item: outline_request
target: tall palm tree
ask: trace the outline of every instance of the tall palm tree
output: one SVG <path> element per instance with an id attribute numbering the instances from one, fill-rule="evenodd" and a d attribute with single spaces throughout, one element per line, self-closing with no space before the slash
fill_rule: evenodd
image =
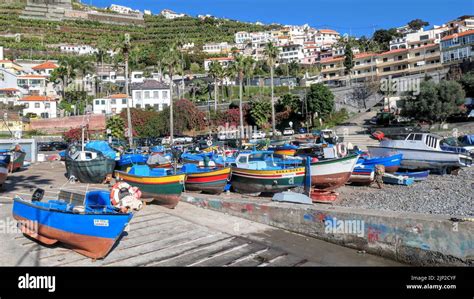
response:
<path id="1" fill-rule="evenodd" d="M 178 70 L 181 63 L 180 53 L 173 43 L 163 54 L 163 62 L 162 60 L 163 65 L 167 67 L 168 70 L 168 74 L 170 78 L 170 143 L 173 144 L 174 134 L 174 130 L 173 107 L 173 77 L 174 73 Z"/>
<path id="2" fill-rule="evenodd" d="M 246 81 L 247 91 L 247 97 L 251 96 L 250 95 L 250 90 L 249 85 L 250 87 L 250 81 L 251 77 L 253 74 L 255 69 L 255 65 L 256 61 L 254 60 L 252 56 L 246 56 L 244 60 L 245 70 L 245 74 L 247 82 Z"/>
<path id="3" fill-rule="evenodd" d="M 271 84 L 271 95 L 272 117 L 272 126 L 273 136 L 275 136 L 276 132 L 275 125 L 276 127 L 275 114 L 274 92 L 274 84 L 273 80 L 274 72 L 274 67 L 278 57 L 279 53 L 279 48 L 275 46 L 272 42 L 270 42 L 265 46 L 264 53 L 267 59 L 267 62 L 270 68 Z"/>
<path id="4" fill-rule="evenodd" d="M 239 83 L 239 103 L 240 125 L 240 129 L 241 139 L 245 138 L 244 137 L 244 132 L 243 111 L 243 82 L 245 74 L 245 60 L 244 56 L 240 54 L 236 54 L 234 57 L 233 69 L 235 70 Z"/>
<path id="5" fill-rule="evenodd" d="M 217 111 L 218 93 L 218 81 L 219 77 L 222 72 L 222 65 L 217 61 L 212 61 L 209 66 L 209 74 L 214 80 L 214 110 Z"/>

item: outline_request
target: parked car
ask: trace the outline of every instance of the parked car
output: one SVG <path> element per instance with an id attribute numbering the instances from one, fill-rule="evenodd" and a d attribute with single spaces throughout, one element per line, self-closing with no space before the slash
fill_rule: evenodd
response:
<path id="1" fill-rule="evenodd" d="M 307 134 L 308 132 L 307 128 L 302 128 L 304 127 L 301 128 L 297 131 L 301 134 Z"/>
<path id="2" fill-rule="evenodd" d="M 282 136 L 282 132 L 278 130 L 275 130 L 275 136 Z M 270 131 L 267 133 L 268 137 L 273 137 L 273 131 Z"/>
<path id="3" fill-rule="evenodd" d="M 51 143 L 47 142 L 41 142 L 37 144 L 38 148 L 38 151 L 53 151 L 52 146 L 51 148 Z"/>
<path id="4" fill-rule="evenodd" d="M 52 150 L 59 150 L 57 151 L 66 150 L 68 148 L 68 144 L 64 142 L 50 142 Z"/>
<path id="5" fill-rule="evenodd" d="M 285 136 L 294 135 L 294 130 L 291 128 L 287 128 L 283 131 L 283 135 Z"/>
<path id="6" fill-rule="evenodd" d="M 266 137 L 266 136 L 265 132 L 260 131 L 256 131 L 252 133 L 251 138 L 252 139 L 262 139 Z"/>

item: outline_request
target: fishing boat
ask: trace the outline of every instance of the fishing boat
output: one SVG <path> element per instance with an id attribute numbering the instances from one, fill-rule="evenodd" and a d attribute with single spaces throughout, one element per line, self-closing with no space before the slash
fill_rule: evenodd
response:
<path id="1" fill-rule="evenodd" d="M 393 155 L 376 157 L 370 156 L 361 155 L 359 159 L 358 163 L 362 163 L 364 165 L 373 166 L 378 165 L 382 165 L 384 166 L 387 173 L 391 173 L 395 172 L 399 169 L 403 156 L 402 154 L 395 154 Z"/>
<path id="2" fill-rule="evenodd" d="M 390 174 L 386 173 L 382 178 L 384 183 L 387 184 L 401 185 L 408 186 L 412 185 L 414 183 L 414 179 L 407 176 Z"/>
<path id="3" fill-rule="evenodd" d="M 408 171 L 402 172 L 396 172 L 393 174 L 397 175 L 406 176 L 414 179 L 414 181 L 422 181 L 427 179 L 430 173 L 429 169 L 425 171 L 409 172 Z"/>
<path id="4" fill-rule="evenodd" d="M 231 167 L 221 168 L 199 168 L 194 164 L 184 164 L 180 171 L 186 174 L 185 186 L 186 190 L 193 191 L 200 191 L 206 193 L 215 194 L 219 194 L 223 192 L 227 184 L 231 171 Z"/>
<path id="5" fill-rule="evenodd" d="M 316 162 L 311 162 L 311 184 L 317 189 L 328 191 L 336 189 L 346 184 L 348 181 L 359 158 L 359 155 L 349 155 L 343 158 L 327 159 L 323 159 Z"/>
<path id="6" fill-rule="evenodd" d="M 146 165 L 147 165 L 151 168 L 171 168 L 172 166 L 171 160 L 167 157 L 159 153 L 151 153 L 153 154 L 149 155 L 146 161 Z"/>
<path id="7" fill-rule="evenodd" d="M 138 164 L 139 165 L 145 165 L 148 159 L 148 155 L 140 154 L 125 154 L 120 157 L 120 158 L 116 163 L 116 170 L 126 170 L 133 166 L 134 165 Z"/>
<path id="8" fill-rule="evenodd" d="M 375 177 L 375 167 L 372 165 L 366 165 L 357 163 L 350 177 L 348 182 L 351 183 L 362 185 L 369 185 L 374 181 Z"/>
<path id="9" fill-rule="evenodd" d="M 180 199 L 180 196 L 184 188 L 186 174 L 182 173 L 174 174 L 172 170 L 164 169 L 160 168 L 152 169 L 146 165 L 134 165 L 128 172 L 120 171 L 115 171 L 115 178 L 120 181 L 123 181 L 131 185 L 139 188 L 143 194 L 142 198 L 151 198 L 158 204 L 166 207 L 172 209 L 176 207 Z"/>
<path id="10" fill-rule="evenodd" d="M 295 155 L 298 148 L 297 146 L 289 144 L 284 144 L 286 145 L 276 147 L 274 150 L 274 154 L 276 155 L 287 156 L 293 156 Z"/>
<path id="11" fill-rule="evenodd" d="M 205 165 L 205 157 L 209 158 L 208 164 L 207 166 L 209 167 L 213 167 L 217 164 L 213 161 L 214 153 L 210 152 L 211 153 L 203 153 L 205 152 L 198 153 L 194 153 L 186 152 L 181 155 L 182 163 L 185 164 L 195 164 L 200 166 L 202 167 L 207 165 Z"/>
<path id="12" fill-rule="evenodd" d="M 74 177 L 83 183 L 102 183 L 112 177 L 116 162 L 116 161 L 105 156 L 101 152 L 93 150 L 85 150 L 79 151 L 73 146 L 68 152 L 65 159 L 66 170 L 68 178 Z"/>
<path id="13" fill-rule="evenodd" d="M 21 148 L 15 147 L 15 149 L 11 151 L 9 150 L 0 150 L 0 161 L 4 161 L 3 162 L 8 164 L 8 168 L 10 172 L 14 172 L 17 171 L 23 167 L 25 158 L 26 157 L 26 153 L 21 150 Z"/>
<path id="14" fill-rule="evenodd" d="M 8 163 L 3 162 L 5 161 L 0 160 L 0 188 L 2 187 L 6 180 L 8 176 Z"/>
<path id="15" fill-rule="evenodd" d="M 38 189 L 33 196 L 33 201 L 26 200 L 18 196 L 14 198 L 12 214 L 14 218 L 19 222 L 19 226 L 22 232 L 44 244 L 50 245 L 60 242 L 81 254 L 94 259 L 104 258 L 112 248 L 132 218 L 133 213 L 122 213 L 110 204 L 110 192 L 104 191 L 91 191 L 86 193 L 83 205 L 75 205 L 65 201 L 56 199 L 41 203 L 41 191 L 38 197 Z"/>
<path id="16" fill-rule="evenodd" d="M 472 163 L 472 159 L 467 150 L 451 151 L 442 149 L 440 145 L 442 138 L 436 135 L 429 133 L 410 133 L 405 140 L 383 140 L 379 146 L 366 146 L 369 150 L 370 155 L 375 156 L 388 156 L 396 153 L 403 154 L 403 158 L 400 167 L 404 169 L 417 170 L 426 170 L 428 169 L 438 171 L 443 174 L 448 173 L 461 167 L 469 167 Z"/>
<path id="17" fill-rule="evenodd" d="M 235 192 L 250 194 L 257 193 L 273 193 L 282 192 L 295 187 L 303 185 L 305 173 L 305 167 L 287 167 L 279 166 L 272 161 L 273 151 L 248 151 L 246 152 L 241 152 L 237 157 L 232 170 L 231 185 Z"/>

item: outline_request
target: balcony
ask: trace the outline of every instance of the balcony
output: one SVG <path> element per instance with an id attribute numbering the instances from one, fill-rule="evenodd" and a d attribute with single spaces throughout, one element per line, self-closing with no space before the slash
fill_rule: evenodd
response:
<path id="1" fill-rule="evenodd" d="M 398 60 L 389 60 L 385 62 L 379 61 L 376 62 L 377 67 L 384 67 L 393 65 L 402 64 L 406 64 L 407 62 L 407 57 L 402 58 L 404 59 Z"/>

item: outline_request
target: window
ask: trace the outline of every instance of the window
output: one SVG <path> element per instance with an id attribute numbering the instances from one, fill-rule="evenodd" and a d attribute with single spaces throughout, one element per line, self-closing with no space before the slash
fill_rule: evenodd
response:
<path id="1" fill-rule="evenodd" d="M 137 91 L 136 93 L 135 91 L 135 96 L 137 99 L 141 99 L 141 91 Z"/>
<path id="2" fill-rule="evenodd" d="M 136 108 L 141 108 L 141 104 L 136 104 Z"/>
<path id="3" fill-rule="evenodd" d="M 162 97 L 163 99 L 167 99 L 168 97 L 168 91 L 162 91 Z"/>
<path id="4" fill-rule="evenodd" d="M 416 134 L 410 134 L 407 138 L 406 140 L 414 140 L 414 135 Z"/>
<path id="5" fill-rule="evenodd" d="M 387 62 L 388 60 L 388 58 L 383 58 L 383 62 Z"/>
<path id="6" fill-rule="evenodd" d="M 123 99 L 122 100 L 122 104 L 125 105 L 127 104 L 127 99 L 125 98 Z"/>
<path id="7" fill-rule="evenodd" d="M 40 108 L 40 103 L 35 103 L 35 108 Z"/>
<path id="8" fill-rule="evenodd" d="M 96 100 L 95 103 L 96 105 L 100 105 L 100 100 Z"/>
<path id="9" fill-rule="evenodd" d="M 144 94 L 144 99 L 149 99 L 150 97 L 150 92 L 149 91 L 145 91 Z"/>
<path id="10" fill-rule="evenodd" d="M 111 104 L 114 105 L 116 104 L 116 99 L 111 99 Z"/>
<path id="11" fill-rule="evenodd" d="M 105 105 L 105 100 L 101 100 L 101 104 L 104 105 Z"/>
<path id="12" fill-rule="evenodd" d="M 154 104 L 153 106 L 155 110 L 159 110 L 159 105 L 158 104 Z"/>
<path id="13" fill-rule="evenodd" d="M 385 67 L 384 69 L 383 67 L 383 72 L 387 72 L 390 71 L 390 67 Z"/>
<path id="14" fill-rule="evenodd" d="M 424 135 L 421 134 L 415 134 L 414 140 L 421 141 L 422 140 L 422 136 Z"/>
<path id="15" fill-rule="evenodd" d="M 25 108 L 29 108 L 29 104 L 27 102 L 25 105 Z"/>
<path id="16" fill-rule="evenodd" d="M 45 103 L 45 108 L 50 108 L 51 106 L 51 104 L 49 103 Z"/>
<path id="17" fill-rule="evenodd" d="M 153 98 L 158 99 L 159 97 L 159 92 L 157 91 L 153 91 Z"/>

